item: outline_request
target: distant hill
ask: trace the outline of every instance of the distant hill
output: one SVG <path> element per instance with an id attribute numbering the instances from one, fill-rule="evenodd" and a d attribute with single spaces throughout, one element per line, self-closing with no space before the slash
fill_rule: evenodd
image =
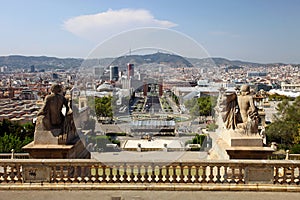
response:
<path id="1" fill-rule="evenodd" d="M 231 60 L 223 58 L 205 58 L 201 59 L 195 58 L 184 58 L 180 56 L 171 54 L 162 53 L 158 52 L 153 54 L 143 55 L 134 55 L 124 56 L 116 58 L 92 59 L 86 60 L 78 58 L 61 58 L 42 56 L 26 56 L 16 55 L 4 56 L 0 56 L 0 66 L 6 66 L 15 69 L 27 69 L 34 65 L 37 70 L 42 69 L 62 69 L 79 68 L 82 63 L 85 67 L 100 66 L 98 65 L 104 66 L 115 65 L 121 67 L 126 67 L 127 63 L 132 63 L 138 66 L 139 65 L 154 63 L 161 64 L 166 64 L 172 67 L 189 67 L 196 66 L 201 67 L 222 66 L 226 66 L 236 68 L 242 67 L 273 66 L 286 65 L 283 63 L 276 63 L 264 64 L 235 60 Z"/>
<path id="2" fill-rule="evenodd" d="M 42 56 L 25 56 L 15 55 L 11 55 L 9 56 L 0 56 L 0 66 L 7 66 L 13 68 L 21 68 L 26 69 L 33 65 L 37 68 L 49 69 L 50 68 L 62 68 L 66 69 L 70 68 L 79 67 L 84 59 L 70 58 L 61 58 Z"/>
<path id="3" fill-rule="evenodd" d="M 145 55 L 132 55 L 119 57 L 114 60 L 111 64 L 111 65 L 115 65 L 121 67 L 123 66 L 126 67 L 127 63 L 131 63 L 137 65 L 147 64 L 149 63 L 166 64 L 170 66 L 171 67 L 193 67 L 193 64 L 192 64 L 186 59 L 180 56 L 171 54 L 161 53 L 157 53 Z"/>

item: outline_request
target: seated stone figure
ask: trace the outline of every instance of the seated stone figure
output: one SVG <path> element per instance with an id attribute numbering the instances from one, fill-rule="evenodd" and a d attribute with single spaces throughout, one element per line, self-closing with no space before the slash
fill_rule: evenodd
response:
<path id="1" fill-rule="evenodd" d="M 255 106 L 253 98 L 250 92 L 250 88 L 249 85 L 243 85 L 241 88 L 240 95 L 238 95 L 238 101 L 239 111 L 241 115 L 242 121 L 243 122 L 239 123 L 237 127 L 245 130 L 247 134 L 248 133 L 257 133 L 258 131 L 258 112 L 256 107 Z"/>
<path id="2" fill-rule="evenodd" d="M 250 92 L 250 87 L 247 85 L 243 85 L 241 88 L 240 92 L 238 95 L 235 93 L 226 94 L 222 103 L 223 104 L 222 115 L 222 116 L 226 129 L 241 130 L 245 133 L 257 134 L 258 132 L 258 112 L 256 107 L 255 106 L 253 98 Z"/>
<path id="3" fill-rule="evenodd" d="M 39 123 L 40 127 L 36 127 L 42 130 L 48 130 L 48 131 L 56 129 L 61 129 L 60 134 L 63 132 L 65 117 L 62 113 L 62 109 L 64 105 L 66 108 L 66 113 L 68 113 L 69 109 L 68 102 L 64 96 L 62 94 L 62 89 L 61 85 L 56 84 L 51 86 L 51 94 L 47 96 L 46 96 L 45 100 L 44 105 L 40 110 L 38 113 L 38 117 L 37 126 Z"/>

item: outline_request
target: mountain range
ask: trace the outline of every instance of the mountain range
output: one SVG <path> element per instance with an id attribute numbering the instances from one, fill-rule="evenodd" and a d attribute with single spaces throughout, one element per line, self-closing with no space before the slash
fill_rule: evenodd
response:
<path id="1" fill-rule="evenodd" d="M 235 60 L 231 60 L 223 58 L 205 58 L 201 59 L 195 58 L 184 58 L 178 55 L 162 53 L 158 52 L 153 54 L 143 55 L 129 55 L 116 58 L 94 59 L 85 60 L 80 58 L 62 58 L 42 56 L 26 56 L 16 55 L 4 56 L 0 56 L 0 66 L 6 66 L 13 69 L 29 69 L 33 64 L 36 69 L 63 69 L 78 68 L 83 64 L 88 67 L 97 66 L 107 66 L 113 65 L 126 67 L 126 63 L 132 63 L 136 65 L 148 64 L 149 63 L 167 64 L 173 67 L 193 67 L 191 66 L 209 67 L 212 63 L 218 66 L 239 67 L 252 67 L 263 66 L 286 65 L 283 63 L 275 63 L 265 64 Z"/>

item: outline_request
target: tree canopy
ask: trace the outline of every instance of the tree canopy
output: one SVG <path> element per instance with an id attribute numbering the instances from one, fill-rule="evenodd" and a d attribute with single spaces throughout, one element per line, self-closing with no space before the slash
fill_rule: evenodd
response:
<path id="1" fill-rule="evenodd" d="M 96 97 L 95 100 L 95 110 L 97 118 L 111 118 L 113 117 L 112 102 L 112 97 L 110 96 L 106 97 L 100 97 L 102 98 Z"/>
<path id="2" fill-rule="evenodd" d="M 216 97 L 208 96 L 204 96 L 206 97 L 194 98 L 188 100 L 184 103 L 185 105 L 189 110 L 191 115 L 194 116 L 212 116 L 214 113 L 214 108 L 216 104 Z"/>
<path id="3" fill-rule="evenodd" d="M 298 97 L 292 102 L 288 101 L 288 99 L 285 99 L 280 102 L 277 107 L 277 113 L 274 117 L 275 119 L 266 129 L 266 133 L 268 141 L 269 142 L 277 142 L 280 146 L 280 148 L 288 149 L 292 149 L 295 145 L 299 145 L 300 141 L 300 97 Z"/>
<path id="4" fill-rule="evenodd" d="M 0 153 L 10 153 L 12 148 L 13 149 L 17 152 L 22 152 L 22 147 L 27 144 L 33 141 L 35 126 L 31 123 L 27 123 L 23 125 L 18 124 L 18 123 L 11 122 L 10 120 L 3 120 L 0 124 Z"/>

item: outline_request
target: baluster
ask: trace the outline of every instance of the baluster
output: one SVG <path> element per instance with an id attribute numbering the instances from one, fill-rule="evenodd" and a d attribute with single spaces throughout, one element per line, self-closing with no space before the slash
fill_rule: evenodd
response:
<path id="1" fill-rule="evenodd" d="M 178 165 L 180 166 L 176 166 L 175 169 L 175 173 L 176 177 L 175 175 L 176 179 L 175 177 L 176 182 L 180 182 L 181 180 L 180 176 L 181 168 L 181 164 Z"/>
<path id="2" fill-rule="evenodd" d="M 210 173 L 208 177 L 209 178 L 208 183 L 213 183 L 214 182 L 213 178 L 214 180 L 214 176 L 213 171 L 214 167 L 210 165 L 209 167 L 210 171 L 209 173 Z"/>
<path id="3" fill-rule="evenodd" d="M 160 168 L 158 165 L 158 182 L 165 182 L 166 178 L 165 180 L 165 173 L 166 175 L 165 170 L 165 166 L 161 166 Z"/>
<path id="4" fill-rule="evenodd" d="M 224 176 L 224 181 L 222 182 L 227 183 L 229 182 L 229 177 L 227 176 L 229 176 L 228 172 L 229 168 L 228 166 L 224 166 L 224 174 L 223 178 Z"/>
<path id="5" fill-rule="evenodd" d="M 149 165 L 150 166 L 147 166 L 146 170 L 146 174 L 145 178 L 146 176 L 146 181 L 150 183 L 153 179 L 152 178 L 152 173 L 153 171 L 151 165 Z"/>
<path id="6" fill-rule="evenodd" d="M 222 182 L 221 179 L 221 174 L 220 169 L 221 171 L 221 166 L 216 165 L 218 166 L 216 166 L 217 170 L 216 179 L 215 183 L 221 183 Z"/>
<path id="7" fill-rule="evenodd" d="M 18 182 L 22 182 L 22 179 L 21 168 L 22 170 L 21 165 L 18 164 L 17 167 L 17 176 L 16 174 L 17 180 Z"/>
<path id="8" fill-rule="evenodd" d="M 151 177 L 151 182 L 154 183 L 156 182 L 155 178 L 156 180 L 155 170 L 155 166 L 156 165 L 152 164 L 152 170 L 151 174 L 152 172 Z"/>
<path id="9" fill-rule="evenodd" d="M 160 177 L 161 171 L 159 166 L 154 166 L 154 182 L 157 182 L 155 183 L 160 182 Z"/>
<path id="10" fill-rule="evenodd" d="M 76 165 L 74 167 L 74 183 L 76 180 L 79 184 L 79 178 L 78 180 L 79 172 L 77 171 L 80 171 L 79 167 Z"/>
<path id="11" fill-rule="evenodd" d="M 124 171 L 124 165 L 120 165 L 119 167 L 118 174 L 119 178 L 118 179 L 119 182 L 123 182 L 125 180 L 124 176 L 125 172 L 124 174 L 125 169 Z"/>
<path id="12" fill-rule="evenodd" d="M 140 182 L 144 182 L 145 180 L 145 166 L 143 165 L 140 166 L 139 174 L 139 178 Z"/>
<path id="13" fill-rule="evenodd" d="M 138 173 L 139 169 L 137 165 L 133 165 L 132 168 L 132 180 L 133 182 L 137 182 L 138 180 L 138 175 L 139 171 Z"/>
<path id="14" fill-rule="evenodd" d="M 165 177 L 166 181 L 164 182 L 170 182 L 168 183 L 172 182 L 170 180 L 170 167 L 172 166 L 168 165 L 166 167 L 166 173 Z"/>
<path id="15" fill-rule="evenodd" d="M 172 179 L 173 177 L 173 182 L 174 182 L 178 181 L 176 180 L 177 178 L 176 169 L 177 171 L 177 166 L 173 165 L 172 167 L 173 173 Z"/>
<path id="16" fill-rule="evenodd" d="M 113 177 L 114 179 L 113 170 L 114 166 L 106 166 L 106 172 L 108 179 L 108 181 L 106 182 L 110 183 L 114 182 Z"/>
<path id="17" fill-rule="evenodd" d="M 132 181 L 131 172 L 131 166 L 127 165 L 126 168 L 126 180 L 127 182 L 131 182 Z"/>
<path id="18" fill-rule="evenodd" d="M 287 183 L 287 174 L 286 169 L 287 171 L 286 167 L 283 167 L 283 178 L 282 183 Z"/>
<path id="19" fill-rule="evenodd" d="M 66 174 L 67 178 L 66 176 L 66 182 L 71 182 L 71 166 L 67 166 L 67 176 Z"/>
<path id="20" fill-rule="evenodd" d="M 295 184 L 295 175 L 294 171 L 295 169 L 293 165 L 290 170 L 291 170 L 291 178 L 290 182 L 291 184 Z"/>
<path id="21" fill-rule="evenodd" d="M 121 182 L 120 179 L 121 178 L 120 171 L 121 166 L 120 165 L 116 165 L 115 167 L 116 169 L 115 182 Z"/>
<path id="22" fill-rule="evenodd" d="M 300 182 L 300 166 L 297 166 L 293 169 L 295 169 L 294 172 L 295 170 L 294 175 L 295 173 L 294 177 L 295 175 L 295 182 L 298 186 Z"/>
<path id="23" fill-rule="evenodd" d="M 191 169 L 192 171 L 192 166 L 188 165 L 187 168 L 187 181 L 185 182 L 191 183 L 192 181 L 192 176 Z"/>
<path id="24" fill-rule="evenodd" d="M 180 172 L 179 170 L 180 173 L 179 178 L 180 178 L 179 182 L 182 183 L 184 183 L 184 167 L 186 167 L 182 165 L 182 162 L 180 165 Z"/>
<path id="25" fill-rule="evenodd" d="M 133 165 L 128 167 L 130 167 L 130 177 L 129 175 L 130 179 L 130 182 L 134 182 L 135 175 L 134 174 L 134 169 L 135 165 L 133 163 Z"/>
<path id="26" fill-rule="evenodd" d="M 6 173 L 8 173 L 7 170 L 8 165 L 4 164 L 3 166 L 4 170 L 3 179 L 6 183 L 7 181 L 8 174 Z"/>
<path id="27" fill-rule="evenodd" d="M 57 175 L 56 170 L 56 166 L 52 166 L 51 169 L 52 173 L 51 171 L 51 177 L 52 175 L 50 182 L 56 182 L 56 177 Z"/>
<path id="28" fill-rule="evenodd" d="M 200 182 L 199 178 L 200 180 L 200 174 L 199 169 L 200 171 L 200 167 L 201 166 L 197 165 L 195 167 L 195 183 L 199 183 Z"/>
<path id="29" fill-rule="evenodd" d="M 95 183 L 99 183 L 99 165 L 95 164 L 97 165 L 94 165 L 94 171 L 95 169 L 94 177 L 94 181 Z"/>
<path id="30" fill-rule="evenodd" d="M 230 183 L 235 183 L 235 168 L 233 167 L 231 167 L 231 178 Z"/>
<path id="31" fill-rule="evenodd" d="M 274 184 L 279 183 L 279 171 L 277 166 L 275 167 L 273 168 L 275 168 L 274 172 L 275 172 L 274 180 Z"/>
<path id="32" fill-rule="evenodd" d="M 203 165 L 205 166 L 201 166 L 202 172 L 201 179 L 201 183 L 205 183 L 206 181 L 206 170 L 207 166 Z"/>
<path id="33" fill-rule="evenodd" d="M 80 173 L 81 181 L 84 182 L 86 181 L 86 168 L 83 166 L 79 167 L 82 169 L 80 171 L 81 175 Z"/>
<path id="34" fill-rule="evenodd" d="M 97 170 L 99 178 L 98 177 L 99 182 L 104 182 L 105 180 L 105 166 L 101 165 L 99 165 L 98 168 L 98 170 Z"/>
<path id="35" fill-rule="evenodd" d="M 244 180 L 243 169 L 241 165 L 238 169 L 239 171 L 238 179 L 237 183 L 244 183 Z"/>
<path id="36" fill-rule="evenodd" d="M 114 165 L 110 167 L 111 171 L 111 182 L 116 182 L 117 180 L 117 173 L 118 169 L 116 165 Z"/>
<path id="37" fill-rule="evenodd" d="M 186 166 L 182 166 L 181 175 L 181 182 L 184 183 L 188 181 L 187 175 L 188 177 L 188 171 L 187 173 L 188 167 Z"/>
<path id="38" fill-rule="evenodd" d="M 61 164 L 59 167 L 60 170 L 59 175 L 59 181 L 62 182 L 63 180 L 63 175 L 64 177 L 63 171 L 63 167 Z"/>

